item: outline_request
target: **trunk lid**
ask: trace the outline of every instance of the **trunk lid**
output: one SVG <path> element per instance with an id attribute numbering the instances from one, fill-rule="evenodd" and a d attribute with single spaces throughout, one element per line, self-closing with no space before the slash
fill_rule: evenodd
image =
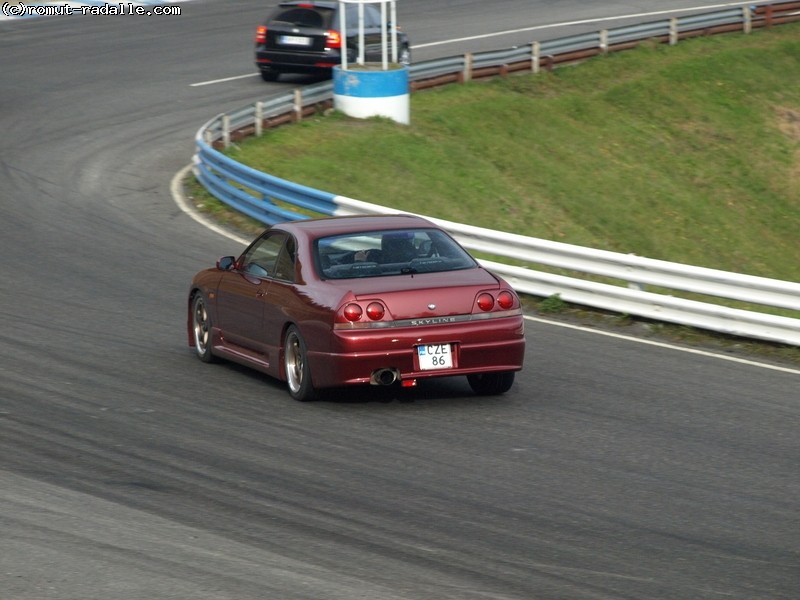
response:
<path id="1" fill-rule="evenodd" d="M 480 291 L 497 289 L 499 284 L 496 278 L 482 267 L 464 270 L 434 273 L 424 273 L 350 280 L 351 290 L 360 303 L 378 299 L 385 305 L 394 320 L 469 314 L 473 312 L 476 296 Z"/>

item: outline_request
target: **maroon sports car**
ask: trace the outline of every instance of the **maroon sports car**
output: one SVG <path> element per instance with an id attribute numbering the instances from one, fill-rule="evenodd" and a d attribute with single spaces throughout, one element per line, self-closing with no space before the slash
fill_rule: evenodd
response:
<path id="1" fill-rule="evenodd" d="M 188 341 L 202 361 L 211 362 L 220 357 L 240 363 L 287 382 L 290 395 L 297 400 L 312 400 L 321 389 L 360 384 L 413 386 L 421 378 L 465 375 L 474 392 L 481 395 L 502 394 L 511 388 L 516 370 L 522 369 L 525 345 L 523 319 L 518 296 L 505 281 L 481 267 L 447 232 L 424 218 L 407 215 L 322 218 L 282 223 L 272 226 L 250 244 L 240 257 L 222 257 L 215 267 L 201 271 L 193 278 L 188 298 Z"/>

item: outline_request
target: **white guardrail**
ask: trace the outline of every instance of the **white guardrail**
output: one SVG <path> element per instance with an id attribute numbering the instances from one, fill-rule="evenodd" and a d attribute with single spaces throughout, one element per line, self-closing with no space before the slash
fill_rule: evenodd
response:
<path id="1" fill-rule="evenodd" d="M 710 301 L 718 298 L 800 313 L 800 283 L 739 274 L 566 244 L 427 217 L 450 232 L 467 250 L 510 259 L 525 266 L 481 259 L 482 265 L 507 279 L 518 292 L 544 298 L 558 295 L 564 302 L 744 337 L 800 346 L 800 318 L 765 313 L 749 308 L 733 308 Z M 397 209 L 372 204 L 308 188 L 241 165 L 218 151 L 233 140 L 261 132 L 262 128 L 296 121 L 331 104 L 331 84 L 320 84 L 262 101 L 230 115 L 219 115 L 204 125 L 196 134 L 195 176 L 214 196 L 266 224 L 309 216 L 279 207 L 277 201 L 328 215 L 397 213 Z M 800 2 L 785 2 L 723 11 L 548 41 L 551 50 L 560 49 L 564 52 L 547 54 L 551 66 L 577 60 L 598 53 L 617 49 L 633 48 L 633 41 L 657 38 L 672 44 L 682 37 L 742 30 L 800 20 Z M 535 71 L 541 66 L 542 44 L 533 43 L 530 47 L 426 62 L 411 67 L 412 89 L 439 85 L 432 80 L 462 81 L 481 76 L 493 76 L 523 67 Z M 621 282 L 617 285 L 534 270 L 536 264 Z M 647 291 L 646 286 L 700 295 L 709 300 L 693 300 Z"/>

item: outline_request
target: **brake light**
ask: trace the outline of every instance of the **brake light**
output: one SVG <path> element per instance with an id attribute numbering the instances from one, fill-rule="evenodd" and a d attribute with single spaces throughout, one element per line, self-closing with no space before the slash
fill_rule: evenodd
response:
<path id="1" fill-rule="evenodd" d="M 512 293 L 508 291 L 501 291 L 497 298 L 497 303 L 500 308 L 506 310 L 511 309 L 514 305 L 514 297 Z"/>
<path id="2" fill-rule="evenodd" d="M 385 313 L 385 307 L 379 302 L 371 302 L 366 309 L 366 313 L 368 317 L 372 320 L 378 320 L 382 319 Z"/>
<path id="3" fill-rule="evenodd" d="M 342 48 L 342 40 L 340 32 L 335 30 L 328 30 L 327 33 L 326 47 L 331 48 Z"/>
<path id="4" fill-rule="evenodd" d="M 255 42 L 257 44 L 262 44 L 266 43 L 267 39 L 267 27 L 262 25 L 258 27 L 256 31 Z"/>
<path id="5" fill-rule="evenodd" d="M 358 321 L 361 317 L 363 312 L 361 307 L 357 304 L 351 303 L 344 307 L 343 312 L 344 316 L 348 321 L 353 322 Z"/>
<path id="6" fill-rule="evenodd" d="M 494 306 L 494 299 L 491 294 L 485 292 L 478 295 L 476 302 L 479 308 L 484 311 L 490 311 Z"/>

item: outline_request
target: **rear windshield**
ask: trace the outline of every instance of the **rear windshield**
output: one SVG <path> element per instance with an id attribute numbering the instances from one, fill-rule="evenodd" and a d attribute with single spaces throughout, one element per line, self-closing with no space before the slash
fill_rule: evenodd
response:
<path id="1" fill-rule="evenodd" d="M 317 240 L 315 247 L 319 268 L 324 278 L 337 279 L 451 271 L 476 267 L 477 263 L 461 246 L 445 233 L 436 229 L 410 229 L 364 232 L 327 237 Z"/>
<path id="2" fill-rule="evenodd" d="M 330 9 L 318 8 L 293 7 L 282 11 L 273 16 L 270 21 L 274 24 L 279 23 L 292 25 L 297 27 L 314 28 L 329 28 L 334 11 Z"/>

